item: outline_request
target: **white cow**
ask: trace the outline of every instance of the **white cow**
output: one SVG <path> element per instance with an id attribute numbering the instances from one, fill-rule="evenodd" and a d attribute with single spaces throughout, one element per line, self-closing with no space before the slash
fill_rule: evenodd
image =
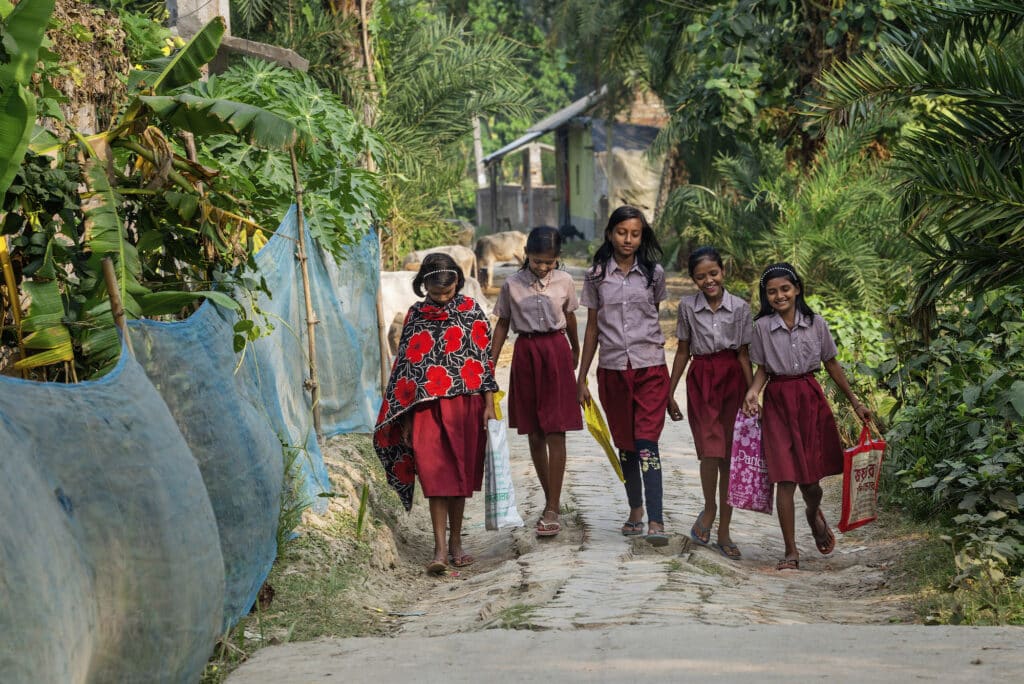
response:
<path id="1" fill-rule="evenodd" d="M 486 280 L 486 286 L 489 291 L 493 286 L 493 268 L 495 264 L 514 261 L 520 264 L 524 263 L 527 234 L 515 230 L 511 230 L 483 236 L 476 242 L 476 253 L 478 268 L 487 271 Z"/>
<path id="2" fill-rule="evenodd" d="M 410 252 L 405 258 L 402 265 L 405 270 L 418 271 L 422 262 L 428 254 L 441 252 L 447 254 L 457 263 L 467 277 L 477 277 L 477 259 L 472 249 L 459 245 L 446 245 Z"/>
<path id="3" fill-rule="evenodd" d="M 392 355 L 396 351 L 398 338 L 406 313 L 413 304 L 421 299 L 414 292 L 412 286 L 416 273 L 409 271 L 383 271 L 381 276 L 382 321 L 385 326 L 392 326 L 389 335 Z M 475 278 L 467 276 L 464 288 L 461 293 L 477 301 L 485 314 L 490 314 L 492 306 L 484 295 L 479 283 Z M 394 335 L 397 329 L 398 335 Z"/>

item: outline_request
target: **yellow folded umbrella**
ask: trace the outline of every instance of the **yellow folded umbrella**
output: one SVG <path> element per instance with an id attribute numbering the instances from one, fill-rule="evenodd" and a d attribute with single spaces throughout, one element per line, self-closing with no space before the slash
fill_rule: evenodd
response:
<path id="1" fill-rule="evenodd" d="M 603 416 L 595 401 L 591 400 L 584 405 L 584 417 L 589 432 L 603 448 L 616 474 L 621 482 L 625 481 L 617 451 L 613 445 L 611 435 Z"/>

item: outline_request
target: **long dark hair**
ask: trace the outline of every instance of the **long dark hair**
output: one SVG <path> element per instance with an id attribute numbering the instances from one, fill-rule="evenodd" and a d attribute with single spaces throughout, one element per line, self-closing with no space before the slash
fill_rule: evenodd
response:
<path id="1" fill-rule="evenodd" d="M 651 287 L 654 276 L 655 268 L 660 261 L 663 253 L 653 230 L 640 209 L 629 205 L 622 205 L 615 210 L 609 218 L 604 234 L 604 242 L 595 253 L 593 259 L 594 272 L 593 279 L 600 281 L 604 278 L 609 260 L 614 256 L 614 247 L 610 239 L 610 235 L 615 226 L 627 220 L 636 218 L 640 220 L 642 225 L 641 243 L 637 250 L 636 255 L 637 262 L 641 271 L 646 277 L 647 287 Z"/>
<path id="2" fill-rule="evenodd" d="M 462 270 L 450 255 L 444 253 L 436 252 L 427 255 L 423 260 L 419 270 L 412 284 L 415 294 L 420 297 L 424 297 L 426 293 L 423 290 L 424 285 L 442 287 L 447 287 L 456 282 L 456 294 L 460 293 L 465 284 L 465 277 Z"/>
<path id="3" fill-rule="evenodd" d="M 711 246 L 705 246 L 695 249 L 690 255 L 688 261 L 688 273 L 692 279 L 696 267 L 703 261 L 711 261 L 717 264 L 720 268 L 724 270 L 724 266 L 722 258 L 717 249 Z"/>
<path id="4" fill-rule="evenodd" d="M 782 277 L 787 279 L 794 285 L 800 288 L 800 292 L 796 297 L 796 309 L 807 316 L 813 316 L 814 312 L 809 306 L 805 299 L 806 289 L 796 270 L 790 263 L 780 262 L 768 266 L 764 271 L 759 282 L 759 293 L 760 307 L 759 312 L 754 316 L 755 320 L 765 316 L 771 315 L 774 311 L 768 301 L 766 290 L 766 283 L 770 280 Z"/>
<path id="5" fill-rule="evenodd" d="M 539 226 L 532 229 L 528 235 L 524 251 L 527 257 L 531 254 L 545 255 L 550 254 L 557 259 L 560 255 L 562 244 L 562 237 L 558 229 L 551 226 Z M 520 270 L 526 270 L 530 267 L 528 257 L 523 263 Z M 556 263 L 555 268 L 560 268 L 560 264 Z"/>

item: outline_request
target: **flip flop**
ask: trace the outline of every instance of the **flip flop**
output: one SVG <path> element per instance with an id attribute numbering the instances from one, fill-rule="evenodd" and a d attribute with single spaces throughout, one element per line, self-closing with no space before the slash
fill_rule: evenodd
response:
<path id="1" fill-rule="evenodd" d="M 662 529 L 650 532 L 645 536 L 645 540 L 651 545 L 655 547 L 659 547 L 667 545 L 669 540 L 667 533 L 666 534 L 663 527 Z"/>
<path id="2" fill-rule="evenodd" d="M 431 575 L 439 575 L 445 572 L 448 568 L 447 564 L 438 560 L 433 560 L 426 565 L 426 572 Z"/>
<path id="3" fill-rule="evenodd" d="M 538 521 L 536 528 L 536 535 L 540 537 L 556 536 L 561 530 L 561 526 L 559 521 L 546 521 L 542 519 Z"/>
<path id="4" fill-rule="evenodd" d="M 475 562 L 475 558 L 469 554 L 463 554 L 459 556 L 449 555 L 449 561 L 451 565 L 457 568 L 467 567 Z"/>
<path id="5" fill-rule="evenodd" d="M 812 520 L 811 516 L 807 514 L 807 519 L 810 526 L 817 550 L 823 555 L 829 555 L 834 549 L 836 541 L 834 534 L 829 527 L 819 506 L 817 510 L 817 516 Z M 815 524 L 819 518 L 825 529 L 824 541 L 816 532 Z"/>
<path id="6" fill-rule="evenodd" d="M 639 536 L 643 534 L 643 521 L 632 522 L 627 520 L 623 525 L 621 529 L 622 536 Z"/>
<path id="7" fill-rule="evenodd" d="M 700 524 L 705 512 L 704 509 L 702 509 L 690 531 L 690 538 L 696 543 L 702 546 L 708 545 L 710 539 L 711 527 L 705 527 Z"/>
<path id="8" fill-rule="evenodd" d="M 725 543 L 717 543 L 714 545 L 720 554 L 729 559 L 735 561 L 741 560 L 742 555 L 736 544 L 731 542 Z"/>
<path id="9" fill-rule="evenodd" d="M 778 571 L 799 570 L 799 559 L 787 559 L 785 558 L 778 561 L 776 568 Z"/>

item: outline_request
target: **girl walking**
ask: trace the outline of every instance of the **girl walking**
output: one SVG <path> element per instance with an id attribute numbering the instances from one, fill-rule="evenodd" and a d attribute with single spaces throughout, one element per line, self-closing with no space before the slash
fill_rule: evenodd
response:
<path id="1" fill-rule="evenodd" d="M 458 568 L 472 563 L 475 559 L 463 550 L 460 536 L 466 498 L 482 487 L 487 420 L 495 417 L 492 394 L 497 388 L 489 353 L 491 331 L 488 319 L 474 300 L 459 294 L 466 280 L 459 266 L 445 253 L 428 254 L 412 284 L 415 293 L 425 299 L 413 305 L 407 314 L 396 358 L 378 418 L 373 444 L 386 472 L 389 484 L 396 489 L 407 511 L 411 508 L 415 474 L 419 475 L 422 490 L 428 501 L 434 536 L 434 554 L 426 570 L 434 575 L 445 571 L 449 562 Z"/>
<path id="2" fill-rule="evenodd" d="M 837 347 L 823 318 L 812 311 L 805 300 L 804 284 L 789 263 L 776 263 L 765 269 L 759 282 L 760 310 L 756 317 L 750 355 L 758 367 L 744 401 L 744 411 L 749 415 L 757 415 L 759 394 L 763 388 L 762 440 L 770 481 L 776 484 L 776 504 L 786 552 L 776 567 L 780 570 L 799 569 L 799 553 L 795 540 L 795 491 L 799 487 L 805 504 L 805 514 L 818 551 L 825 556 L 835 547 L 835 538 L 820 508 L 822 492 L 819 482 L 824 477 L 841 473 L 843 469 L 843 452 L 832 411 L 814 374 L 823 363 L 831 378 L 850 401 L 857 415 L 865 422 L 871 419 L 870 412 L 855 396 L 837 359 Z"/>
<path id="3" fill-rule="evenodd" d="M 699 462 L 704 505 L 690 531 L 691 538 L 700 545 L 708 545 L 716 513 L 719 517 L 716 549 L 730 560 L 739 560 L 742 554 L 729 535 L 732 509 L 727 500 L 733 427 L 753 376 L 748 347 L 751 339 L 752 325 L 749 304 L 723 289 L 725 270 L 720 254 L 712 247 L 703 247 L 690 254 L 687 271 L 700 291 L 681 298 L 678 308 L 677 329 L 678 346 L 672 366 L 668 408 L 669 416 L 676 422 L 683 417 L 674 396 L 678 384 L 688 367 L 686 386 L 688 420 L 694 437 Z"/>
<path id="4" fill-rule="evenodd" d="M 525 247 L 526 260 L 521 270 L 506 280 L 499 293 L 494 312 L 499 318 L 495 328 L 491 361 L 497 362 L 510 327 L 518 334 L 514 347 L 509 386 L 509 425 L 528 437 L 531 456 L 545 496 L 545 507 L 536 527 L 537 536 L 555 536 L 561 531 L 559 514 L 566 459 L 565 432 L 582 429 L 581 413 L 574 390 L 574 370 L 579 357 L 579 344 L 575 310 L 578 306 L 572 276 L 557 268 L 562 239 L 556 228 L 539 226 L 530 232 Z"/>
<path id="5" fill-rule="evenodd" d="M 669 392 L 669 377 L 664 354 L 664 338 L 658 322 L 659 304 L 666 298 L 665 275 L 659 263 L 661 251 L 653 231 L 641 211 L 633 206 L 621 206 L 613 212 L 606 227 L 604 242 L 595 254 L 584 281 L 581 300 L 588 313 L 577 383 L 578 400 L 582 404 L 592 400 L 586 381 L 595 352 L 600 345 L 597 374 L 599 395 L 615 445 L 619 450 L 630 512 L 620 531 L 627 536 L 643 534 L 644 496 L 648 518 L 647 541 L 656 546 L 667 544 L 662 511 L 662 477 L 658 443 L 664 424 Z"/>

